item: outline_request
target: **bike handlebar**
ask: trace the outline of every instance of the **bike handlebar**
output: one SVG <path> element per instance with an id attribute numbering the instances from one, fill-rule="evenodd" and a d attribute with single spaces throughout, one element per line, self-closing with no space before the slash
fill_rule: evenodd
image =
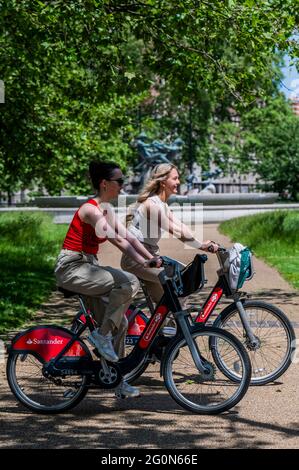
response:
<path id="1" fill-rule="evenodd" d="M 150 260 L 148 266 L 151 268 L 157 267 L 158 260 L 162 261 L 160 267 L 163 267 L 165 269 L 159 274 L 159 278 L 162 284 L 164 284 L 166 280 L 171 280 L 173 287 L 175 292 L 179 295 L 183 294 L 183 284 L 181 272 L 181 265 L 177 261 L 170 258 L 163 256 L 158 257 L 158 258 Z M 225 253 L 229 251 L 224 247 L 214 242 L 212 242 L 218 245 L 218 249 L 216 254 Z M 207 259 L 206 255 L 200 255 L 205 258 L 204 263 Z M 221 266 L 221 257 L 218 256 L 219 262 Z"/>
<path id="2" fill-rule="evenodd" d="M 152 268 L 158 267 L 157 266 L 157 264 L 158 260 L 151 260 L 149 263 L 149 267 Z M 161 267 L 163 264 L 162 262 L 162 264 Z"/>
<path id="3" fill-rule="evenodd" d="M 158 260 L 162 260 L 161 268 L 162 267 L 169 266 L 174 264 L 176 262 L 166 257 L 161 256 L 156 259 L 152 259 L 149 263 L 149 267 L 152 268 L 158 267 L 157 266 Z M 226 252 L 227 250 L 226 248 L 213 241 L 214 244 L 218 245 L 218 252 Z M 212 246 L 209 246 L 208 249 L 209 252 L 213 253 Z"/>
<path id="4" fill-rule="evenodd" d="M 224 252 L 228 250 L 224 247 L 218 244 L 217 242 L 211 241 L 211 243 L 218 245 L 218 250 L 216 251 L 220 252 Z M 213 253 L 213 249 L 211 245 L 208 247 L 208 251 L 212 253 Z"/>

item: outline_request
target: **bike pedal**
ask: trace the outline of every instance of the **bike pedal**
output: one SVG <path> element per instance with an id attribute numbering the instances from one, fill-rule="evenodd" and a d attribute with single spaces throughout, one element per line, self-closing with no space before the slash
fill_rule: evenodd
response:
<path id="1" fill-rule="evenodd" d="M 127 396 L 121 393 L 116 392 L 115 394 L 116 398 L 121 399 L 125 399 L 126 397 Z"/>

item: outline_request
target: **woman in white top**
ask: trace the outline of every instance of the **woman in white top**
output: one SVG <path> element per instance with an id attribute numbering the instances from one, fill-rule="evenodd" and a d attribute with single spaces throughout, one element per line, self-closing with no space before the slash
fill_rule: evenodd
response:
<path id="1" fill-rule="evenodd" d="M 159 256 L 160 252 L 158 244 L 163 230 L 179 239 L 183 242 L 197 249 L 208 251 L 209 248 L 214 253 L 219 249 L 217 245 L 209 240 L 202 242 L 195 238 L 189 228 L 178 220 L 168 206 L 167 201 L 171 195 L 177 194 L 177 190 L 180 183 L 178 171 L 174 165 L 165 163 L 157 165 L 152 171 L 150 179 L 146 183 L 137 200 L 127 217 L 127 228 L 144 246 L 153 256 Z M 163 292 L 162 287 L 158 278 L 161 268 L 155 268 L 150 270 L 143 268 L 124 252 L 121 261 L 121 266 L 124 270 L 132 273 L 144 281 L 152 299 L 156 304 L 161 299 Z"/>

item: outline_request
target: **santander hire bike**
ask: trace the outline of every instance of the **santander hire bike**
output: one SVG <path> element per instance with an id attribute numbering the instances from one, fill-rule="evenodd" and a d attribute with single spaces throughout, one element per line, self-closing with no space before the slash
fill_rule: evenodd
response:
<path id="1" fill-rule="evenodd" d="M 284 312 L 273 304 L 255 299 L 248 299 L 247 293 L 240 290 L 244 282 L 252 279 L 254 272 L 252 264 L 251 250 L 245 249 L 247 263 L 241 277 L 241 281 L 232 286 L 230 276 L 230 250 L 218 245 L 217 257 L 219 262 L 218 279 L 208 296 L 203 302 L 201 298 L 191 300 L 194 307 L 189 310 L 195 324 L 211 324 L 215 327 L 227 330 L 242 342 L 248 353 L 252 366 L 251 385 L 263 385 L 273 382 L 285 373 L 291 364 L 296 348 L 296 339 L 294 329 L 290 321 Z M 126 345 L 128 350 L 138 342 L 140 336 L 154 311 L 154 307 L 144 283 L 140 280 L 146 301 L 141 303 L 130 305 L 127 312 L 129 326 L 126 338 Z M 173 336 L 177 330 L 173 327 L 165 326 L 160 332 L 159 336 L 150 349 L 144 361 L 138 367 L 127 374 L 126 378 L 129 382 L 133 382 L 144 373 L 149 364 L 160 361 L 169 336 Z M 201 257 L 202 273 L 197 272 L 198 262 L 197 258 L 181 271 L 184 288 L 184 296 L 193 293 L 196 289 L 196 282 L 200 277 L 204 278 L 203 266 L 205 257 Z M 75 332 L 85 318 L 82 309 L 74 318 L 71 328 Z M 214 320 L 213 314 L 224 296 L 233 301 L 219 312 Z M 189 290 L 186 286 L 193 284 Z"/>
<path id="2" fill-rule="evenodd" d="M 82 297 L 79 298 L 85 321 L 77 325 L 76 331 L 54 325 L 36 326 L 18 334 L 12 341 L 8 351 L 7 378 L 12 392 L 19 401 L 32 411 L 39 413 L 59 413 L 73 408 L 84 398 L 89 389 L 94 388 L 111 390 L 117 387 L 123 377 L 127 377 L 143 368 L 151 351 L 160 348 L 161 354 L 160 372 L 163 377 L 165 386 L 174 400 L 184 408 L 192 412 L 202 414 L 215 414 L 223 412 L 235 406 L 245 394 L 250 383 L 251 373 L 251 365 L 247 352 L 239 340 L 225 330 L 206 326 L 202 323 L 194 323 L 188 310 L 182 310 L 179 298 L 201 288 L 204 284 L 204 263 L 207 259 L 207 255 L 196 255 L 193 261 L 182 275 L 177 263 L 162 256 L 164 270 L 158 275 L 165 293 L 128 356 L 113 364 L 100 357 L 96 350 L 90 351 L 86 344 L 82 335 L 86 329 L 93 330 L 96 326 L 92 313 L 86 309 Z M 176 324 L 175 334 L 169 337 L 161 335 L 163 324 L 170 313 Z M 79 294 L 61 289 L 66 297 Z"/>
<path id="3" fill-rule="evenodd" d="M 283 375 L 290 366 L 296 349 L 296 338 L 293 326 L 284 312 L 273 304 L 255 299 L 248 299 L 247 293 L 240 290 L 244 282 L 252 279 L 254 273 L 251 254 L 249 250 L 245 250 L 248 258 L 247 268 L 242 272 L 241 282 L 233 286 L 231 285 L 229 256 L 231 251 L 220 246 L 216 254 L 219 262 L 218 280 L 205 300 L 196 299 L 191 302 L 196 306 L 189 310 L 195 325 L 206 325 L 213 321 L 212 326 L 228 331 L 241 341 L 248 353 L 252 366 L 251 385 L 263 385 L 273 382 Z M 144 285 L 143 287 L 147 303 L 138 305 L 131 305 L 128 311 L 129 328 L 126 342 L 128 347 L 138 341 L 140 335 L 149 319 L 142 309 L 147 304 L 152 315 L 153 307 Z M 163 334 L 151 350 L 144 363 L 128 374 L 127 379 L 132 382 L 142 374 L 150 363 L 160 360 L 163 343 Z M 198 263 L 196 258 L 180 273 L 186 284 L 192 282 L 200 276 L 196 272 Z M 214 321 L 212 316 L 224 295 L 227 299 L 231 299 L 231 303 L 218 313 Z M 174 328 L 164 328 L 166 336 L 175 334 Z M 74 320 L 72 327 L 76 329 L 76 325 L 80 318 L 80 312 Z M 195 289 L 185 290 L 185 294 L 191 294 Z M 202 256 L 201 263 L 205 261 Z"/>

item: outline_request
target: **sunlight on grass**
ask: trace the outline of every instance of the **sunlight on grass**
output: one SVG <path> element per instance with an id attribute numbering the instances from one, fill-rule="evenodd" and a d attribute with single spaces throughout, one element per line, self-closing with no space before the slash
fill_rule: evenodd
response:
<path id="1" fill-rule="evenodd" d="M 256 256 L 263 259 L 270 265 L 276 268 L 285 279 L 292 284 L 295 288 L 299 289 L 299 211 L 287 210 L 281 210 L 273 212 L 237 218 L 225 222 L 220 225 L 219 230 L 222 233 L 229 236 L 234 242 L 239 242 L 250 247 L 254 252 Z"/>
<path id="2" fill-rule="evenodd" d="M 63 225 L 54 225 L 50 216 L 40 213 L 25 213 L 20 212 L 12 214 L 0 214 L 0 258 L 1 268 L 0 291 L 0 334 L 11 328 L 16 328 L 32 316 L 34 312 L 47 297 L 55 286 L 55 279 L 53 270 L 56 258 L 65 235 L 67 227 Z"/>

